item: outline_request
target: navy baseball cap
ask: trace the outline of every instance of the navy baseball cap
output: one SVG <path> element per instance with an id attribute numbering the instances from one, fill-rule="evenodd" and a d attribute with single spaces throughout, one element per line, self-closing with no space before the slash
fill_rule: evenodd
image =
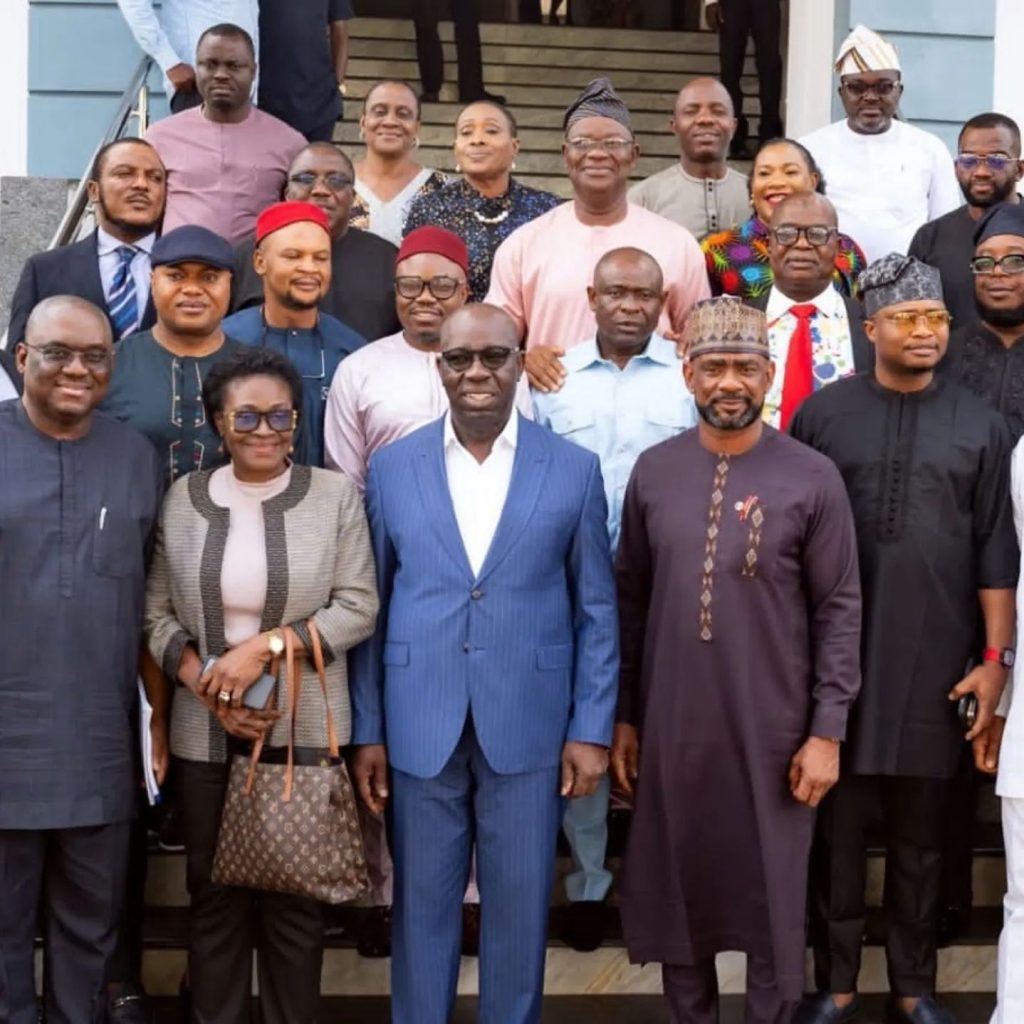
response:
<path id="1" fill-rule="evenodd" d="M 183 225 L 159 237 L 153 245 L 150 262 L 152 267 L 172 265 L 188 262 L 202 263 L 216 268 L 233 271 L 234 261 L 232 246 L 224 238 L 206 228 L 196 225 Z"/>

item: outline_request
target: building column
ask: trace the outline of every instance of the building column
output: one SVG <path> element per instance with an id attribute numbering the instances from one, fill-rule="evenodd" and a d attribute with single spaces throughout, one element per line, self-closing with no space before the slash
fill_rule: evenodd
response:
<path id="1" fill-rule="evenodd" d="M 786 49 L 785 126 L 788 137 L 797 138 L 832 122 L 833 70 L 833 54 L 835 47 L 836 0 L 790 0 L 788 41 Z M 1020 0 L 1002 0 L 1009 6 Z"/>
<path id="2" fill-rule="evenodd" d="M 4 142 L 0 147 L 0 176 L 22 176 L 27 173 L 28 123 L 29 0 L 3 0 L 3 30 L 0 34 L 0 94 L 4 99 L 0 122 L 0 134 Z"/>
<path id="3" fill-rule="evenodd" d="M 993 109 L 1014 119 L 1019 125 L 1024 125 L 1024 94 L 1020 82 L 1020 42 L 1024 35 L 1024 4 L 1019 0 L 996 0 L 996 21 L 994 47 Z"/>

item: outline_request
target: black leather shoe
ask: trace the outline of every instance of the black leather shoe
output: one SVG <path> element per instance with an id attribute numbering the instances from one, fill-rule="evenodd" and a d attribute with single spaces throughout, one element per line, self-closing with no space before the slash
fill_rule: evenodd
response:
<path id="1" fill-rule="evenodd" d="M 466 104 L 476 102 L 489 102 L 498 104 L 504 106 L 506 102 L 506 97 L 502 95 L 490 93 L 483 89 L 478 95 L 466 95 L 460 94 L 459 99 L 459 103 Z"/>
<path id="2" fill-rule="evenodd" d="M 830 993 L 818 993 L 804 995 L 793 1017 L 792 1024 L 846 1024 L 857 1019 L 861 1008 L 859 998 L 855 997 L 849 1005 L 840 1008 L 836 1005 Z"/>
<path id="3" fill-rule="evenodd" d="M 359 924 L 356 936 L 356 947 L 359 954 L 365 958 L 378 959 L 389 957 L 391 952 L 391 906 L 376 906 L 368 909 Z"/>
<path id="4" fill-rule="evenodd" d="M 887 1003 L 886 1019 L 887 1024 L 958 1024 L 957 1020 L 950 1011 L 941 1006 L 931 997 L 921 997 L 912 1013 L 908 1014 L 894 1001 Z"/>
<path id="5" fill-rule="evenodd" d="M 107 1017 L 108 1024 L 151 1024 L 152 1016 L 147 997 L 145 991 L 137 984 L 125 983 L 120 989 L 117 995 L 112 995 L 108 998 Z"/>
<path id="6" fill-rule="evenodd" d="M 439 92 L 435 91 L 424 91 L 420 93 L 419 98 L 422 103 L 428 103 L 426 102 L 434 103 L 439 102 Z"/>
<path id="7" fill-rule="evenodd" d="M 559 921 L 558 935 L 565 944 L 576 951 L 583 952 L 593 952 L 601 946 L 606 936 L 607 918 L 605 903 L 601 901 L 577 901 L 559 909 Z"/>

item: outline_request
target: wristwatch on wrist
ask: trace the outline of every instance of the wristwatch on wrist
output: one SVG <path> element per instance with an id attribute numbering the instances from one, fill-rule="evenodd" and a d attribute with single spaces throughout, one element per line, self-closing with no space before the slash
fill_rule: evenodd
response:
<path id="1" fill-rule="evenodd" d="M 342 97 L 347 96 L 347 84 L 344 82 L 340 82 L 338 85 L 338 90 Z"/>
<path id="2" fill-rule="evenodd" d="M 278 629 L 267 631 L 264 635 L 267 641 L 268 654 L 272 657 L 278 657 L 285 651 L 285 643 L 283 633 Z"/>
<path id="3" fill-rule="evenodd" d="M 1012 668 L 1015 662 L 1015 650 L 1012 648 L 986 648 L 983 652 L 982 658 L 983 662 L 994 662 L 1007 669 Z"/>

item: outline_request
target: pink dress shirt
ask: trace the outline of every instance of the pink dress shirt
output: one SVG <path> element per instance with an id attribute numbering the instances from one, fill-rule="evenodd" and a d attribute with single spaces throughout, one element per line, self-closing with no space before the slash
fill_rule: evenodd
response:
<path id="1" fill-rule="evenodd" d="M 690 231 L 661 216 L 630 203 L 622 221 L 607 225 L 585 225 L 577 219 L 574 202 L 566 202 L 517 229 L 496 250 L 487 302 L 504 308 L 516 322 L 528 348 L 545 345 L 567 349 L 593 337 L 597 327 L 586 296 L 596 264 L 605 253 L 622 246 L 638 247 L 654 257 L 662 269 L 668 297 L 659 325 L 659 332 L 680 330 L 693 303 L 711 296 L 703 253 Z"/>
<path id="2" fill-rule="evenodd" d="M 198 106 L 154 123 L 145 138 L 155 147 L 167 170 L 167 200 L 163 228 L 164 233 L 184 224 L 201 224 L 236 245 L 253 233 L 257 216 L 267 206 L 281 199 L 291 159 L 307 144 L 304 137 L 282 121 L 252 106 L 246 119 L 238 123 L 219 123 L 208 120 Z"/>

